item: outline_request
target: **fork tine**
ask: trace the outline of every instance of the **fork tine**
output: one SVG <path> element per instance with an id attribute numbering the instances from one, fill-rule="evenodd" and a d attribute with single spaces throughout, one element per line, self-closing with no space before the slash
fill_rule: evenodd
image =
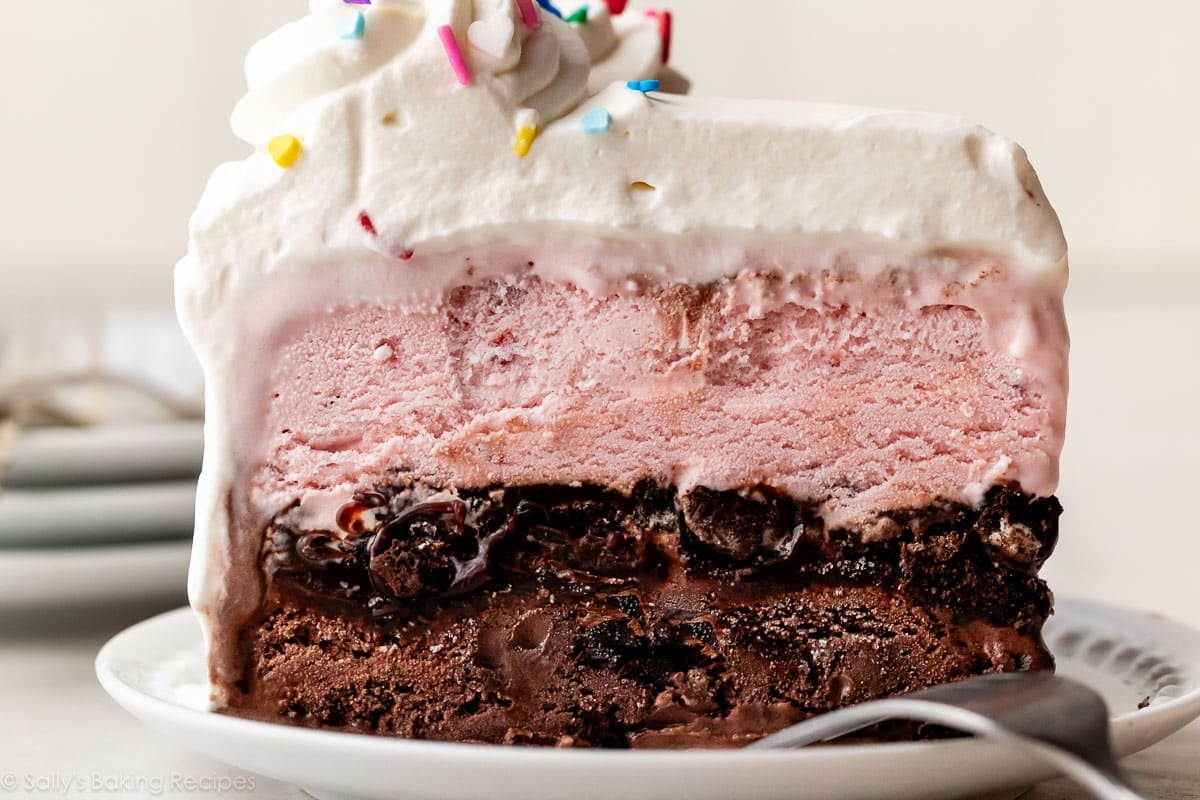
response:
<path id="1" fill-rule="evenodd" d="M 820 742 L 830 741 L 871 726 L 894 718 L 887 710 L 888 700 L 851 706 L 808 719 L 749 744 L 745 749 L 793 749 Z"/>

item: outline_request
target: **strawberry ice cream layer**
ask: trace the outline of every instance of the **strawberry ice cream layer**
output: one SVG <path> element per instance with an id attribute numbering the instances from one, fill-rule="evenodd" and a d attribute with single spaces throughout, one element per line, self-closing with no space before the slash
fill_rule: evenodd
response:
<path id="1" fill-rule="evenodd" d="M 888 509 L 915 508 L 938 499 L 976 503 L 993 484 L 1012 483 L 1034 496 L 1052 494 L 1064 419 L 1066 337 L 1059 304 L 1019 292 L 994 263 L 963 262 L 964 282 L 890 273 L 868 279 L 845 270 L 837 276 L 783 278 L 751 272 L 702 285 L 629 283 L 619 291 L 600 293 L 528 272 L 463 284 L 426 306 L 325 295 L 319 307 L 280 315 L 260 342 L 246 342 L 262 359 L 238 379 L 232 407 L 239 477 L 234 482 L 242 524 L 255 527 L 294 505 L 314 529 L 335 529 L 334 514 L 356 491 L 414 481 L 451 488 L 586 483 L 627 491 L 646 478 L 686 491 L 699 485 L 722 491 L 764 485 L 821 505 L 827 526 L 852 526 Z"/>

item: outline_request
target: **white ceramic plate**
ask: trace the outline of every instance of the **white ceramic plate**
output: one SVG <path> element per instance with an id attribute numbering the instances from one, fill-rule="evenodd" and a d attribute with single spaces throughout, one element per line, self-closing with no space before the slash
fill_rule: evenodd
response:
<path id="1" fill-rule="evenodd" d="M 68 548 L 0 550 L 0 608 L 65 608 L 139 600 L 164 599 L 184 596 L 191 544 L 188 540 L 147 544 Z"/>
<path id="2" fill-rule="evenodd" d="M 9 442 L 0 442 L 0 476 L 5 487 L 19 489 L 44 489 L 54 487 L 82 487 L 123 483 L 143 483 L 172 480 L 195 480 L 200 470 L 203 447 L 203 423 L 198 421 L 171 421 L 154 423 L 101 425 L 79 428 L 36 428 L 18 431 Z"/>
<path id="3" fill-rule="evenodd" d="M 196 481 L 201 465 L 203 425 L 198 420 L 69 428 L 36 428 L 0 436 L 0 548 L 32 548 L 45 549 L 157 542 L 191 538 L 193 529 Z"/>
<path id="4" fill-rule="evenodd" d="M 0 491 L 0 549 L 86 547 L 190 539 L 194 530 L 196 482 L 194 477 L 188 481 L 40 490 L 21 489 Z"/>
<path id="5" fill-rule="evenodd" d="M 376 799 L 381 800 L 606 800 L 738 800 L 794 800 L 798 797 L 846 798 L 879 797 L 934 800 L 1022 787 L 1052 776 L 1053 771 L 1002 745 L 971 739 L 932 742 L 826 747 L 787 752 L 705 751 L 588 751 L 445 744 L 318 731 L 232 718 L 205 711 L 207 690 L 199 627 L 189 610 L 182 609 L 145 621 L 110 640 L 96 659 L 101 685 L 126 709 L 160 731 L 231 765 L 301 786 L 322 800 Z M 1062 600 L 1046 634 L 1062 673 L 1082 679 L 1105 693 L 1113 712 L 1112 732 L 1118 750 L 1125 755 L 1152 745 L 1200 715 L 1200 633 L 1161 618 L 1081 601 Z"/>

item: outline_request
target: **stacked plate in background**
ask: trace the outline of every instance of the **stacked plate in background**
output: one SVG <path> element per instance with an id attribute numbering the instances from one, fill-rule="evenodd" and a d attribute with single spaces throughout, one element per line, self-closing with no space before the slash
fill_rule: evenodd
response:
<path id="1" fill-rule="evenodd" d="M 117 314 L 103 312 L 90 319 L 77 317 L 48 326 L 27 325 L 0 330 L 0 609 L 24 606 L 53 607 L 147 599 L 178 600 L 184 596 L 194 517 L 195 485 L 203 452 L 199 372 L 170 314 Z"/>

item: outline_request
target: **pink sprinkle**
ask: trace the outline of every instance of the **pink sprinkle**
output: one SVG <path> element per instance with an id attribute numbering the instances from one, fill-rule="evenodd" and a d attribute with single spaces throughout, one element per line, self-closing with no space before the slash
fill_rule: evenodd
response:
<path id="1" fill-rule="evenodd" d="M 522 20 L 526 26 L 532 30 L 537 30 L 540 26 L 540 20 L 533 0 L 517 0 L 517 2 Z"/>
<path id="2" fill-rule="evenodd" d="M 438 33 L 444 46 L 448 60 L 460 84 L 468 87 L 472 82 L 472 75 L 459 46 L 453 28 L 449 25 L 443 25 L 438 28 Z"/>
<path id="3" fill-rule="evenodd" d="M 377 237 L 377 231 L 370 216 L 365 211 L 360 213 L 358 220 L 361 227 L 366 233 L 373 237 Z"/>

